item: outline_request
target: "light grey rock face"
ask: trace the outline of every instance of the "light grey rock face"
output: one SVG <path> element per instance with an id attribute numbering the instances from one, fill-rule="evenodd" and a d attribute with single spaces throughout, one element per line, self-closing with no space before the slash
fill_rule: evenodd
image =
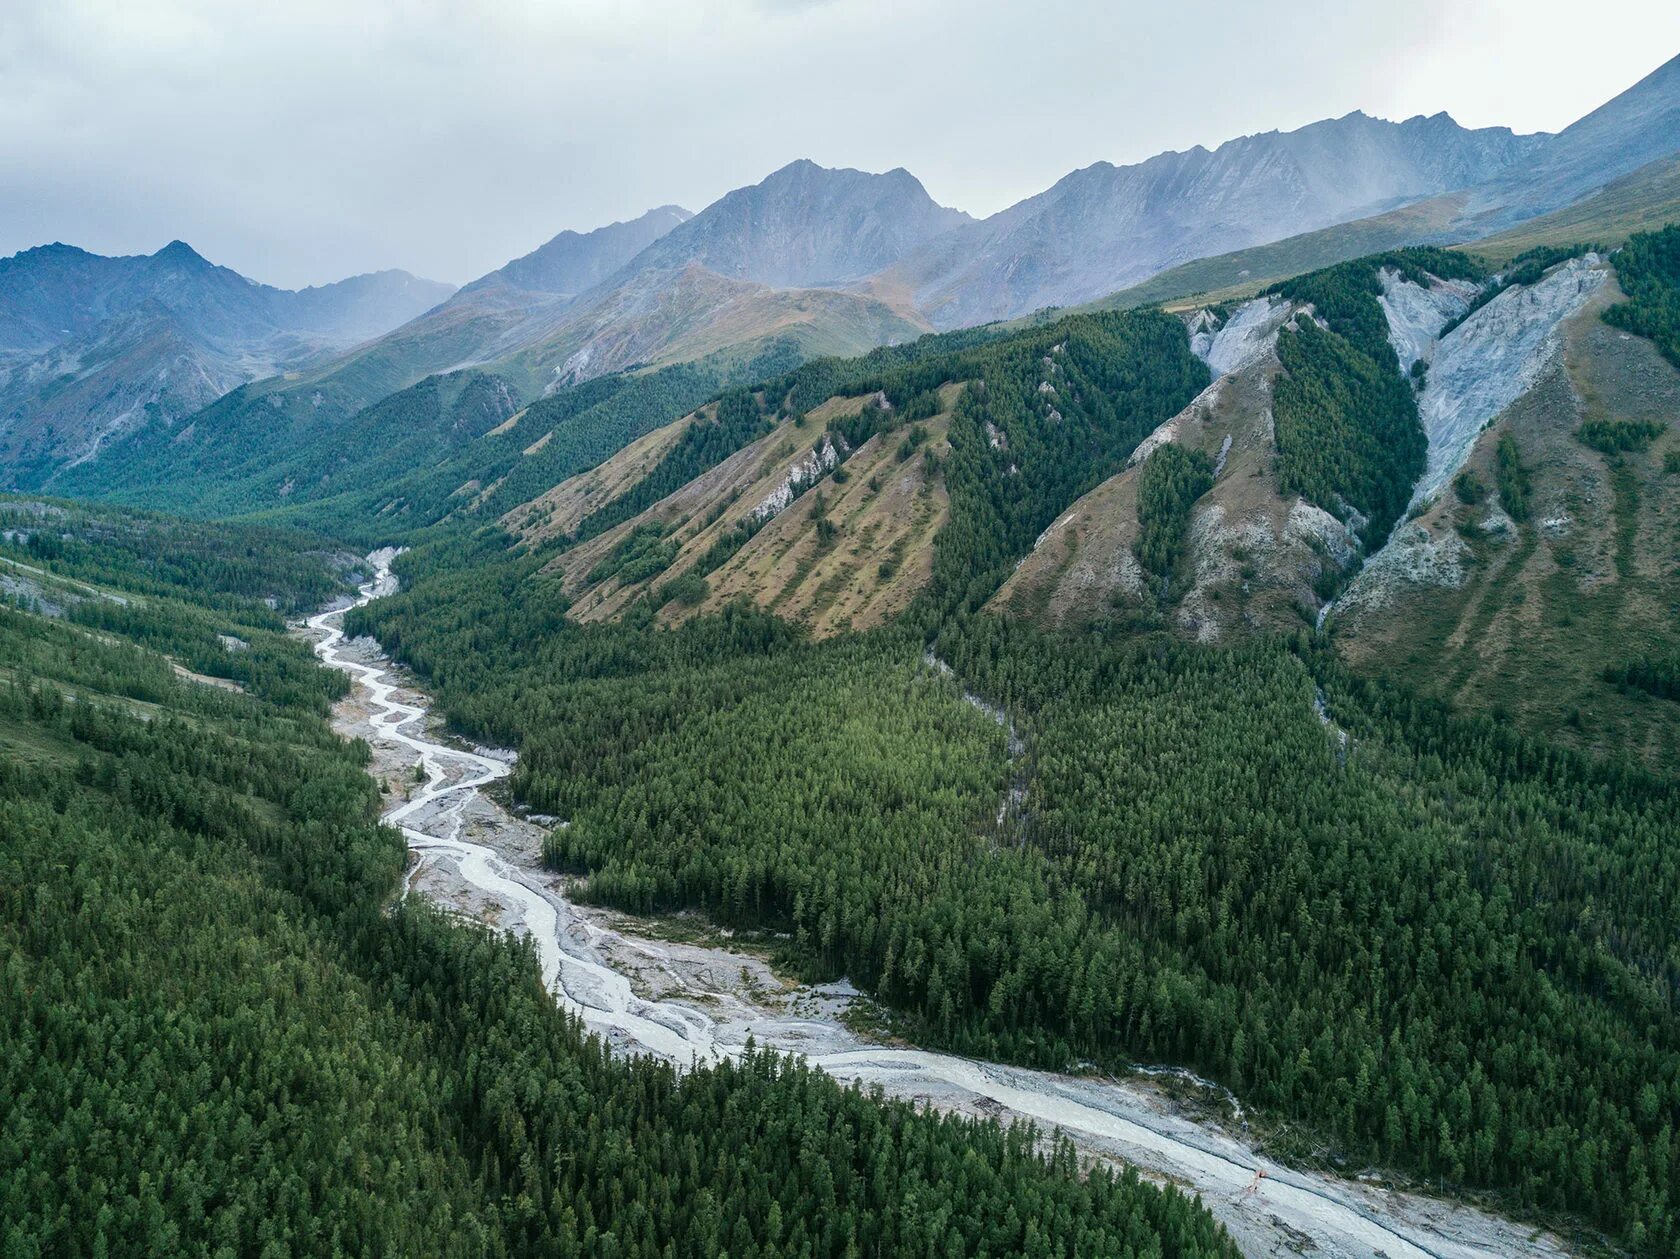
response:
<path id="1" fill-rule="evenodd" d="M 918 180 L 900 168 L 879 175 L 849 169 L 831 170 L 802 159 L 780 169 L 758 184 L 733 191 L 655 243 L 631 263 L 633 270 L 668 269 L 695 263 L 728 278 L 752 280 L 778 287 L 821 287 L 859 279 L 894 264 L 918 246 L 972 220 L 964 213 L 935 204 Z"/>
<path id="2" fill-rule="evenodd" d="M 1533 286 L 1507 289 L 1434 344 L 1426 384 L 1418 399 L 1420 419 L 1429 441 L 1427 469 L 1413 492 L 1414 507 L 1438 496 L 1463 466 L 1484 427 L 1535 386 L 1561 349 L 1558 325 L 1581 308 L 1606 280 L 1605 264 L 1594 254 L 1559 265 Z M 1387 608 L 1401 589 L 1417 586 L 1456 587 L 1464 582 L 1469 547 L 1453 530 L 1414 519 L 1402 522 L 1369 560 L 1334 606 L 1337 615 L 1371 613 Z M 1515 533 L 1515 525 L 1504 512 L 1494 509 L 1479 525 L 1486 534 Z M 1418 287 L 1401 283 L 1387 287 L 1399 308 L 1425 308 L 1423 298 L 1402 296 L 1403 289 Z M 1391 318 L 1391 337 L 1397 344 L 1406 338 L 1409 325 Z"/>
<path id="3" fill-rule="evenodd" d="M 1464 314 L 1480 290 L 1480 286 L 1468 282 L 1435 280 L 1426 287 L 1404 279 L 1395 270 L 1384 268 L 1379 275 L 1382 291 L 1378 299 L 1387 320 L 1390 343 L 1394 349 L 1402 372 L 1408 372 L 1418 360 L 1428 361 L 1443 327 L 1454 318 Z"/>
<path id="4" fill-rule="evenodd" d="M 1482 428 L 1532 386 L 1558 349 L 1557 326 L 1582 306 L 1605 280 L 1605 267 L 1595 254 L 1560 265 L 1533 286 L 1508 289 L 1462 323 L 1435 346 L 1425 386 L 1418 399 L 1419 415 L 1430 445 L 1426 470 L 1413 493 L 1414 504 L 1437 495 L 1461 468 Z"/>
<path id="5" fill-rule="evenodd" d="M 1419 521 L 1407 521 L 1400 525 L 1389 540 L 1366 564 L 1347 591 L 1334 605 L 1337 615 L 1379 611 L 1389 606 L 1400 589 L 1409 586 L 1430 586 L 1456 588 L 1464 582 L 1469 546 L 1454 532 L 1445 529 L 1433 534 Z"/>
<path id="6" fill-rule="evenodd" d="M 670 205 L 651 210 L 632 221 L 616 223 L 584 233 L 566 230 L 532 252 L 513 261 L 464 287 L 461 293 L 469 294 L 501 284 L 532 292 L 568 296 L 579 294 L 602 282 L 653 243 L 694 216 L 681 206 Z"/>
<path id="7" fill-rule="evenodd" d="M 1535 151 L 1542 137 L 1517 136 L 1505 128 L 1465 130 L 1444 113 L 1395 124 L 1356 113 L 1287 133 L 1269 133 L 1232 140 L 1216 149 L 1163 154 L 1126 168 L 1101 163 L 1072 173 L 1042 194 L 933 242 L 897 269 L 937 326 L 957 326 L 1095 299 L 1184 261 L 1258 244 L 1364 216 L 1486 179 Z"/>
<path id="8" fill-rule="evenodd" d="M 1221 324 L 1210 311 L 1200 311 L 1191 319 L 1191 351 L 1206 363 L 1216 378 L 1238 370 L 1275 348 L 1278 332 L 1291 314 L 1291 304 L 1279 298 L 1261 297 L 1242 304 Z"/>

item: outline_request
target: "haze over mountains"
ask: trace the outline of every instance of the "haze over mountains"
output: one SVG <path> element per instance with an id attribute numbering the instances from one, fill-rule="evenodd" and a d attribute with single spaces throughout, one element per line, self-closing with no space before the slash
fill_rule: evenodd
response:
<path id="1" fill-rule="evenodd" d="M 1195 260 L 1228 253 L 1241 275 L 1245 249 L 1299 237 L 1334 255 L 1344 238 L 1375 248 L 1415 239 L 1471 239 L 1580 200 L 1616 179 L 1680 152 L 1680 58 L 1554 137 L 1461 127 L 1445 113 L 1393 123 L 1357 112 L 1286 133 L 1264 133 L 1120 167 L 1101 162 L 1071 173 L 1047 190 L 981 221 L 936 203 L 911 173 L 831 170 L 801 159 L 693 214 L 673 204 L 591 232 L 568 231 L 456 292 L 392 272 L 292 294 L 254 284 L 176 244 L 148 259 L 107 259 L 55 245 L 0 262 L 0 471 L 7 484 L 43 485 L 60 465 L 108 453 L 114 438 L 166 444 L 180 420 L 240 384 L 297 425 L 338 422 L 431 374 L 473 368 L 495 373 L 523 401 L 614 371 L 703 359 L 726 379 L 735 365 L 854 353 L 921 334 L 1095 300 Z"/>
<path id="2" fill-rule="evenodd" d="M 15 466 L 90 458 L 108 439 L 141 423 L 171 424 L 241 384 L 347 348 L 401 325 L 450 295 L 452 287 L 397 271 L 385 271 L 299 291 L 272 288 L 211 263 L 178 239 L 150 256 L 105 257 L 56 242 L 0 260 L 0 460 Z"/>
<path id="3" fill-rule="evenodd" d="M 944 238 L 901 264 L 897 271 L 918 305 L 941 328 L 1022 315 L 1043 306 L 1075 304 L 1117 290 L 1179 262 L 1390 209 L 1397 204 L 1479 182 L 1542 147 L 1546 136 L 1514 136 L 1508 128 L 1465 130 L 1445 114 L 1393 123 L 1355 113 L 1286 133 L 1273 132 L 1233 140 L 1212 151 L 1200 147 L 1120 168 L 1103 162 L 1069 174 L 1047 191 Z"/>

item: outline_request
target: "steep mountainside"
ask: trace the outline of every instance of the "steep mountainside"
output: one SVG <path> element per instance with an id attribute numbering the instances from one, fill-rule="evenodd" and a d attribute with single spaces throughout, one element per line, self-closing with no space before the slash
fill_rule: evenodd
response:
<path id="1" fill-rule="evenodd" d="M 751 280 L 783 288 L 832 285 L 866 276 L 893 264 L 933 237 L 971 221 L 966 213 L 936 205 L 916 178 L 901 168 L 878 175 L 851 169 L 831 170 L 801 159 L 773 173 L 757 185 L 734 190 L 666 236 L 635 261 L 635 269 L 672 269 L 695 263 L 726 277 Z"/>
<path id="2" fill-rule="evenodd" d="M 1493 328 L 1498 340 L 1448 337 L 1437 348 L 1431 384 L 1454 355 L 1457 376 L 1506 385 L 1442 443 L 1444 465 L 1420 491 L 1421 509 L 1371 561 L 1333 608 L 1329 623 L 1345 655 L 1365 668 L 1410 679 L 1410 685 L 1508 715 L 1565 743 L 1628 751 L 1655 764 L 1673 765 L 1680 756 L 1680 705 L 1614 680 L 1608 672 L 1641 658 L 1673 657 L 1680 646 L 1680 567 L 1675 560 L 1680 522 L 1680 374 L 1649 341 L 1606 324 L 1602 313 L 1624 297 L 1614 278 L 1590 269 L 1563 291 L 1565 317 L 1517 372 L 1509 361 L 1510 328 Z"/>
<path id="3" fill-rule="evenodd" d="M 58 466 L 97 457 L 109 444 L 140 428 L 167 428 L 242 383 L 298 365 L 387 331 L 449 296 L 450 288 L 392 270 L 295 292 L 260 285 L 207 261 L 178 240 L 152 256 L 106 258 L 64 245 L 44 246 L 0 261 L 0 482 L 38 484 Z"/>
<path id="4" fill-rule="evenodd" d="M 1679 54 L 1633 86 L 1539 145 L 1529 159 L 1503 172 L 1499 177 L 1473 188 L 1454 227 L 1471 239 L 1575 202 L 1612 181 L 1680 150 L 1680 58 Z"/>
<path id="5" fill-rule="evenodd" d="M 1182 264 L 1096 303 L 1101 308 L 1122 308 L 1197 295 L 1218 299 L 1247 294 L 1282 278 L 1384 250 L 1408 245 L 1474 242 L 1477 252 L 1499 262 L 1532 247 L 1589 241 L 1613 247 L 1635 232 L 1652 230 L 1680 218 L 1680 58 L 1676 58 L 1558 135 L 1544 139 L 1531 156 L 1491 181 L 1432 197 L 1389 212 Z"/>
<path id="6" fill-rule="evenodd" d="M 0 480 L 23 484 L 42 481 L 67 460 L 71 465 L 96 457 L 104 445 L 153 422 L 166 426 L 176 418 L 193 413 L 247 380 L 247 364 L 236 356 L 214 350 L 181 329 L 174 314 L 156 303 L 107 319 L 97 330 L 68 340 L 34 358 L 0 369 Z"/>
<path id="7" fill-rule="evenodd" d="M 1221 377 L 1137 449 L 1127 469 L 1072 505 L 1041 538 L 992 602 L 998 611 L 1048 625 L 1162 627 L 1205 641 L 1234 641 L 1253 631 L 1303 629 L 1322 623 L 1350 660 L 1421 690 L 1505 712 L 1561 741 L 1636 754 L 1656 764 L 1680 754 L 1680 712 L 1607 672 L 1674 654 L 1680 583 L 1673 542 L 1680 523 L 1674 419 L 1680 412 L 1680 375 L 1651 342 L 1607 324 L 1602 315 L 1624 298 L 1609 262 L 1591 253 L 1561 261 L 1544 252 L 1491 278 L 1417 281 L 1383 267 L 1375 302 L 1393 358 L 1385 370 L 1411 377 L 1423 452 L 1408 483 L 1409 509 L 1393 528 L 1371 528 L 1352 505 L 1313 495 L 1311 478 L 1292 474 L 1280 408 L 1286 386 L 1301 396 L 1301 372 L 1319 373 L 1323 364 L 1298 352 L 1326 332 L 1304 333 L 1306 283 L 1221 314 L 1205 310 L 1190 316 L 1195 347 Z M 1329 412 L 1362 393 L 1356 366 L 1339 362 L 1304 395 Z M 1182 451 L 1156 467 L 1168 445 Z"/>
<path id="8" fill-rule="evenodd" d="M 545 244 L 462 288 L 461 295 L 468 295 L 488 287 L 503 285 L 531 292 L 572 296 L 594 287 L 671 230 L 694 216 L 681 206 L 669 205 L 653 209 L 633 220 L 613 224 L 584 233 L 568 230 L 560 233 Z"/>
<path id="9" fill-rule="evenodd" d="M 921 423 L 914 441 L 899 432 L 876 432 L 854 450 L 842 433 L 829 431 L 828 424 L 856 416 L 877 398 L 835 398 L 774 430 L 633 518 L 561 554 L 553 564 L 576 619 L 587 622 L 619 617 L 638 599 L 649 594 L 661 620 L 672 624 L 744 597 L 821 635 L 872 627 L 903 611 L 931 577 L 934 536 L 949 518 L 949 499 L 939 468 L 949 453 L 950 412 L 961 386 L 947 384 L 940 394 L 941 410 Z M 503 522 L 531 527 L 533 538 L 567 524 L 594 490 L 624 479 L 612 464 L 634 466 L 653 452 L 632 449 L 600 471 L 558 488 L 551 497 Z"/>
<path id="10" fill-rule="evenodd" d="M 1072 173 L 1044 193 L 936 241 L 893 270 L 886 282 L 907 288 L 934 324 L 945 327 L 1019 315 L 1040 307 L 1091 301 L 1178 263 L 1364 216 L 1482 180 L 1536 151 L 1545 137 L 1513 135 L 1507 128 L 1465 130 L 1443 113 L 1395 124 L 1356 113 L 1289 132 L 1242 137 L 1211 150 L 1165 153 L 1133 167 L 1099 164 Z"/>
<path id="11" fill-rule="evenodd" d="M 585 473 L 509 511 L 500 522 L 531 552 L 559 551 L 548 566 L 574 620 L 590 622 L 627 618 L 675 623 L 744 599 L 823 636 L 878 625 L 904 611 L 925 592 L 932 603 L 962 605 L 996 584 L 1012 550 L 1025 548 L 1057 509 L 1125 456 L 1160 417 L 1189 398 L 1206 377 L 1178 323 L 1158 314 L 1073 318 L 1011 336 L 928 338 L 888 363 L 812 364 L 756 391 L 736 390 Z"/>
<path id="12" fill-rule="evenodd" d="M 389 395 L 407 389 L 431 374 L 477 368 L 494 374 L 522 399 L 531 400 L 615 372 L 686 361 L 715 360 L 723 377 L 758 360 L 858 354 L 878 345 L 911 339 L 927 329 L 923 323 L 867 295 L 829 289 L 774 287 L 795 269 L 852 274 L 888 259 L 953 219 L 902 172 L 878 176 L 795 163 L 754 188 L 731 194 L 695 218 L 672 206 L 584 235 L 564 234 L 386 335 L 319 367 L 261 382 L 240 398 L 193 419 L 193 450 L 182 449 L 167 426 L 136 434 L 121 451 L 101 454 L 178 482 L 191 474 L 191 462 L 227 441 L 241 447 L 213 456 L 219 467 L 265 459 L 265 435 L 284 431 L 290 444 L 314 426 L 335 426 Z M 91 482 L 84 475 L 55 485 L 66 490 Z M 288 418 L 279 431 L 263 423 L 277 412 Z M 647 237 L 655 242 L 625 262 L 623 257 Z M 577 293 L 574 287 L 605 272 L 608 277 Z"/>
<path id="13" fill-rule="evenodd" d="M 1462 275 L 1444 280 L 1424 268 L 1455 266 L 1452 253 L 1404 251 L 1336 267 L 1238 307 L 1225 318 L 1205 309 L 1191 317 L 1195 347 L 1221 376 L 1202 396 L 1137 449 L 1127 470 L 1069 509 L 1018 568 L 993 604 L 1015 614 L 1066 626 L 1115 619 L 1165 625 L 1208 642 L 1256 630 L 1309 627 L 1370 552 L 1379 551 L 1406 503 L 1435 495 L 1457 472 L 1467 441 L 1533 382 L 1555 351 L 1554 328 L 1589 299 L 1606 274 L 1597 258 L 1572 260 L 1499 290 Z M 1151 460 L 1164 444 L 1174 444 L 1208 462 L 1207 482 L 1179 503 L 1148 494 Z M 1345 304 L 1344 282 L 1366 276 L 1376 284 L 1347 310 L 1369 312 L 1365 328 L 1319 303 Z M 1370 466 L 1415 443 L 1415 453 L 1389 475 Z M 1395 436 L 1372 443 L 1378 416 L 1392 405 Z M 1418 527 L 1406 521 L 1394 532 L 1397 540 Z M 1361 338 L 1380 339 L 1360 352 Z"/>

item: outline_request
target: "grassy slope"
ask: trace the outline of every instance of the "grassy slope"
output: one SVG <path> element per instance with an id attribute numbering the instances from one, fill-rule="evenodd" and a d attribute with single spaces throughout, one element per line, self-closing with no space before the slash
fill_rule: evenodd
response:
<path id="1" fill-rule="evenodd" d="M 1295 499 L 1279 489 L 1269 407 L 1272 383 L 1281 367 L 1273 354 L 1224 379 L 1156 434 L 1217 461 L 1224 447 L 1226 458 L 1214 485 L 1192 510 L 1183 571 L 1165 595 L 1138 565 L 1133 550 L 1140 533 L 1137 499 L 1141 460 L 1110 479 L 1070 507 L 1018 566 L 991 603 L 992 609 L 1041 624 L 1078 630 L 1106 621 L 1146 628 L 1169 625 L 1201 641 L 1223 640 L 1247 631 L 1300 629 L 1310 621 L 1319 602 L 1312 585 L 1328 558 L 1289 524 Z"/>
<path id="2" fill-rule="evenodd" d="M 1475 709 L 1505 712 L 1557 741 L 1601 751 L 1625 749 L 1655 764 L 1673 765 L 1680 756 L 1680 706 L 1610 686 L 1602 671 L 1636 645 L 1674 645 L 1679 640 L 1680 568 L 1675 559 L 1680 531 L 1680 477 L 1663 474 L 1664 452 L 1680 449 L 1680 376 L 1649 343 L 1603 324 L 1601 310 L 1622 296 L 1610 281 L 1603 291 L 1564 327 L 1565 357 L 1481 436 L 1468 465 L 1488 487 L 1494 485 L 1493 450 L 1502 432 L 1512 431 L 1534 476 L 1532 518 L 1510 534 L 1490 534 L 1479 528 L 1491 506 L 1465 506 L 1449 491 L 1421 519 L 1432 534 L 1457 529 L 1472 546 L 1474 565 L 1461 588 L 1409 587 L 1379 615 L 1357 615 L 1338 627 L 1337 640 L 1349 660 Z M 1588 449 L 1572 435 L 1589 418 L 1653 419 L 1669 430 L 1647 450 L 1610 458 Z"/>
<path id="3" fill-rule="evenodd" d="M 1611 247 L 1621 244 L 1632 234 L 1680 220 L 1680 155 L 1655 162 L 1613 183 L 1582 202 L 1535 219 L 1510 230 L 1464 246 L 1498 265 L 1533 247 L 1588 242 Z"/>
<path id="4" fill-rule="evenodd" d="M 946 410 L 925 422 L 926 446 L 900 459 L 901 433 L 878 434 L 858 449 L 845 464 L 846 481 L 837 485 L 831 476 L 817 492 L 805 493 L 764 528 L 710 578 L 710 595 L 699 611 L 717 611 L 731 599 L 744 596 L 764 608 L 810 628 L 818 636 L 879 625 L 903 611 L 931 577 L 934 537 L 949 517 L 949 500 L 941 474 L 930 470 L 924 450 L 940 461 L 949 454 L 950 409 L 961 386 L 947 385 L 942 392 Z M 819 510 L 835 531 L 826 540 L 818 526 Z M 665 609 L 670 620 L 682 619 L 688 611 L 676 606 Z"/>
<path id="5" fill-rule="evenodd" d="M 712 611 L 741 596 L 824 634 L 878 624 L 904 608 L 929 578 L 933 537 L 949 513 L 941 479 L 929 476 L 923 450 L 901 462 L 896 455 L 904 434 L 893 432 L 870 439 L 846 460 L 843 482 L 825 475 L 708 576 L 708 594 L 693 610 L 673 603 L 663 609 L 667 621 L 683 621 L 696 610 Z M 660 583 L 688 569 L 751 514 L 823 440 L 827 421 L 860 410 L 865 398 L 834 398 L 808 413 L 802 426 L 789 421 L 637 516 L 559 556 L 552 565 L 575 604 L 572 615 L 585 622 L 614 619 Z M 660 523 L 680 545 L 676 557 L 660 574 L 627 584 L 615 576 L 593 581 L 589 573 L 636 529 Z M 557 489 L 555 520 L 574 514 L 569 503 L 590 492 L 593 472 Z M 937 460 L 947 454 L 947 411 L 925 422 L 928 449 Z M 818 540 L 818 503 L 835 530 L 831 538 Z M 542 537 L 549 531 L 541 516 L 532 516 L 529 537 Z M 953 404 L 958 386 L 946 386 L 941 399 Z M 623 468 L 601 469 L 616 483 Z"/>
<path id="6" fill-rule="evenodd" d="M 695 418 L 709 418 L 716 410 L 715 403 L 709 405 L 640 437 L 587 472 L 569 478 L 535 498 L 508 511 L 499 521 L 506 530 L 528 543 L 537 543 L 572 534 L 586 517 L 629 490 L 652 471 L 678 441 Z"/>

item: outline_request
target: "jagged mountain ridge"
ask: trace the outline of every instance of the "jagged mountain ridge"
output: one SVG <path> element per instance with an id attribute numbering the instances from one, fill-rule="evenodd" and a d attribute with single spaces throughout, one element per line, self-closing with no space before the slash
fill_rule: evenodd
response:
<path id="1" fill-rule="evenodd" d="M 1676 56 L 1626 90 L 1541 144 L 1529 160 L 1472 189 L 1454 229 L 1475 238 L 1575 202 L 1616 179 L 1680 151 L 1680 56 Z"/>
<path id="2" fill-rule="evenodd" d="M 296 292 L 262 285 L 210 262 L 179 240 L 151 255 L 107 257 L 58 243 L 0 259 L 0 464 L 14 481 L 36 479 L 56 466 L 96 457 L 110 442 L 150 423 L 169 424 L 204 407 L 240 384 L 308 363 L 400 325 L 448 296 L 452 288 L 398 271 L 374 273 Z"/>
<path id="3" fill-rule="evenodd" d="M 38 354 L 75 337 L 89 335 L 103 321 L 155 303 L 173 313 L 183 332 L 220 346 L 257 344 L 289 337 L 342 348 L 408 321 L 448 297 L 453 287 L 394 270 L 360 275 L 331 284 L 294 291 L 261 284 L 205 259 L 183 241 L 175 240 L 153 254 L 108 257 L 60 243 L 36 247 L 0 260 L 0 353 L 17 356 Z"/>
<path id="4" fill-rule="evenodd" d="M 1507 128 L 1464 129 L 1444 113 L 1392 123 L 1357 112 L 1285 133 L 1273 132 L 1234 139 L 1215 148 L 1163 154 L 1131 167 L 1100 163 L 1069 174 L 1047 191 L 940 239 L 893 269 L 888 281 L 913 291 L 917 305 L 937 327 L 951 327 L 1020 315 L 1043 306 L 1082 303 L 1136 283 L 1177 263 L 1365 216 L 1482 180 L 1537 151 L 1545 137 L 1515 135 Z"/>
<path id="5" fill-rule="evenodd" d="M 660 238 L 695 216 L 679 205 L 666 205 L 649 211 L 635 219 L 581 233 L 571 230 L 563 231 L 537 249 L 464 286 L 456 300 L 487 288 L 503 285 L 523 291 L 569 297 L 587 291 L 603 281 Z"/>
<path id="6" fill-rule="evenodd" d="M 1098 306 L 1119 308 L 1203 295 L 1221 299 L 1248 294 L 1275 280 L 1399 246 L 1485 242 L 1488 257 L 1509 257 L 1533 245 L 1588 241 L 1616 245 L 1634 231 L 1654 229 L 1680 216 L 1680 57 L 1675 58 L 1541 145 L 1533 155 L 1484 183 L 1447 192 L 1384 213 L 1184 263 L 1102 300 Z"/>
<path id="7" fill-rule="evenodd" d="M 362 406 L 435 372 L 483 365 L 506 375 L 527 397 L 611 371 L 745 346 L 796 327 L 818 352 L 855 352 L 923 330 L 913 317 L 867 295 L 850 293 L 790 300 L 786 291 L 811 287 L 817 279 L 849 278 L 878 267 L 966 215 L 936 206 L 914 178 L 901 171 L 880 175 L 826 169 L 798 161 L 749 188 L 737 189 L 693 217 L 678 207 L 662 207 L 631 221 L 580 235 L 568 233 L 464 288 L 453 299 L 314 375 L 308 384 L 336 405 Z"/>
<path id="8" fill-rule="evenodd" d="M 966 213 L 936 204 L 916 178 L 900 167 L 878 175 L 852 169 L 828 169 L 802 158 L 772 173 L 759 183 L 732 191 L 645 251 L 631 264 L 634 270 L 669 269 L 696 264 L 729 278 L 751 280 L 781 288 L 826 287 L 867 276 L 895 263 L 921 244 L 972 221 Z"/>
<path id="9" fill-rule="evenodd" d="M 1393 124 L 1356 113 L 1287 133 L 1267 133 L 1121 168 L 1102 163 L 1067 176 L 1051 189 L 979 223 L 939 205 L 902 169 L 875 175 L 797 161 L 691 217 L 674 206 L 590 233 L 566 233 L 474 283 L 436 309 L 344 355 L 255 389 L 300 412 L 339 420 L 431 374 L 473 367 L 495 372 L 525 400 L 605 373 L 722 354 L 745 360 L 773 348 L 800 355 L 853 353 L 936 326 L 965 324 L 1038 305 L 1101 297 L 1132 276 L 1238 238 L 1269 238 L 1315 221 L 1406 201 L 1404 234 L 1424 222 L 1439 240 L 1442 205 L 1449 219 L 1468 202 L 1463 183 L 1494 167 L 1514 178 L 1546 152 L 1574 151 L 1570 189 L 1613 177 L 1627 162 L 1680 140 L 1664 130 L 1676 84 L 1666 67 L 1558 137 L 1519 137 L 1500 127 L 1468 132 L 1443 114 Z M 1644 129 L 1605 155 L 1605 171 L 1594 175 L 1591 136 L 1617 118 Z M 1388 242 L 1379 238 L 1338 256 L 1366 253 Z"/>

